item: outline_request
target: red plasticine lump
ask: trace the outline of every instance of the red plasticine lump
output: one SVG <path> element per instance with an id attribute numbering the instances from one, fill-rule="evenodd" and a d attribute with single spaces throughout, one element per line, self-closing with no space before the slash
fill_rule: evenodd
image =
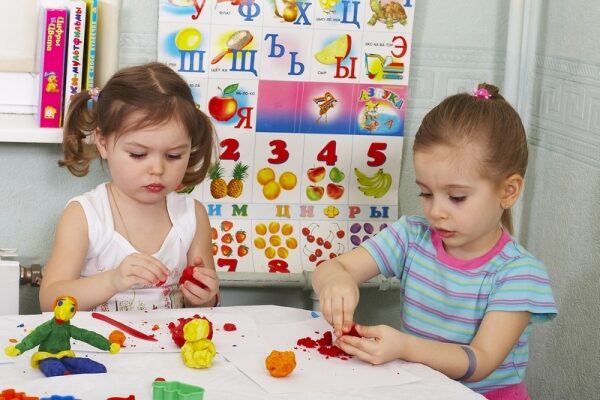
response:
<path id="1" fill-rule="evenodd" d="M 298 339 L 297 344 L 297 345 L 309 348 L 313 348 L 317 347 L 317 342 L 309 337 L 305 337 L 305 338 Z"/>
<path id="2" fill-rule="evenodd" d="M 186 281 L 189 280 L 196 285 L 201 287 L 202 288 L 207 288 L 207 286 L 202 282 L 194 278 L 193 277 L 193 272 L 194 266 L 191 265 L 186 267 L 183 271 L 178 283 L 181 285 Z"/>
<path id="3" fill-rule="evenodd" d="M 309 337 L 302 338 L 297 341 L 297 346 L 302 346 L 308 348 L 316 348 L 319 353 L 327 357 L 336 357 L 341 359 L 346 360 L 352 357 L 352 356 L 346 353 L 338 347 L 333 344 L 333 336 L 331 331 L 326 331 L 322 337 L 316 340 Z"/>
<path id="4" fill-rule="evenodd" d="M 327 346 L 331 346 L 333 343 L 333 336 L 331 331 L 328 331 L 324 333 L 322 338 L 318 339 L 317 342 L 320 347 Z"/>
<path id="5" fill-rule="evenodd" d="M 225 323 L 223 327 L 224 331 L 236 331 L 237 329 L 236 325 L 232 323 Z"/>
<path id="6" fill-rule="evenodd" d="M 178 318 L 178 323 L 170 322 L 168 326 L 172 339 L 180 349 L 185 343 L 185 339 L 183 335 L 183 327 L 189 322 L 194 319 L 199 318 L 207 320 L 209 323 L 209 331 L 207 339 L 211 340 L 213 336 L 213 329 L 212 322 L 205 317 L 200 317 L 197 313 L 191 318 Z"/>
<path id="7" fill-rule="evenodd" d="M 13 389 L 6 389 L 1 392 L 0 393 L 0 400 L 13 400 L 11 399 L 20 400 L 39 400 L 39 397 L 27 396 L 25 393 L 21 392 L 17 392 Z"/>
<path id="8" fill-rule="evenodd" d="M 351 330 L 347 333 L 343 334 L 346 335 L 358 337 L 362 337 L 357 331 L 355 325 L 352 325 Z"/>

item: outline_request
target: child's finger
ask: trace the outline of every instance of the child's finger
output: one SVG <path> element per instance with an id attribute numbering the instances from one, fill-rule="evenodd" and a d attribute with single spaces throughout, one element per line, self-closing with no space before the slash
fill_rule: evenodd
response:
<path id="1" fill-rule="evenodd" d="M 157 277 L 166 278 L 169 273 L 169 269 L 160 261 L 154 257 L 147 255 L 138 253 L 138 254 L 133 255 L 133 264 L 142 266 L 154 272 Z"/>
<path id="2" fill-rule="evenodd" d="M 205 286 L 205 288 L 212 290 L 216 290 L 218 286 L 218 283 L 215 271 L 211 269 L 199 267 L 200 268 L 194 268 L 193 277 L 198 281 L 202 282 Z"/>
<path id="3" fill-rule="evenodd" d="M 343 327 L 345 318 L 344 305 L 344 301 L 343 297 L 339 298 L 332 299 L 332 320 L 333 324 L 332 325 L 334 329 L 336 336 L 342 335 L 343 331 Z"/>
<path id="4" fill-rule="evenodd" d="M 343 317 L 342 326 L 341 328 L 343 333 L 345 333 L 349 332 L 354 324 L 353 315 L 354 310 L 354 306 L 350 301 L 346 299 L 343 304 Z"/>
<path id="5" fill-rule="evenodd" d="M 157 259 L 151 256 L 146 256 L 145 258 L 146 266 L 155 276 L 159 281 L 167 281 L 169 274 L 169 269 L 161 262 Z"/>
<path id="6" fill-rule="evenodd" d="M 321 313 L 324 319 L 331 325 L 333 324 L 331 310 L 331 300 L 322 296 L 321 296 L 319 300 Z"/>
<path id="7" fill-rule="evenodd" d="M 131 258 L 130 265 L 130 271 L 132 271 L 128 274 L 134 276 L 138 282 L 145 285 L 152 285 L 157 284 L 162 281 L 166 281 L 168 277 L 168 270 L 164 271 L 161 267 L 163 264 L 152 258 L 141 257 Z"/>
<path id="8" fill-rule="evenodd" d="M 181 287 L 181 291 L 184 295 L 184 297 L 190 301 L 195 304 L 199 304 L 204 303 L 209 300 L 212 296 L 210 291 L 203 288 L 195 284 L 190 281 L 186 281 Z"/>
<path id="9" fill-rule="evenodd" d="M 370 326 L 364 326 L 359 324 L 355 324 L 354 326 L 356 331 L 361 337 L 370 338 L 372 337 Z"/>

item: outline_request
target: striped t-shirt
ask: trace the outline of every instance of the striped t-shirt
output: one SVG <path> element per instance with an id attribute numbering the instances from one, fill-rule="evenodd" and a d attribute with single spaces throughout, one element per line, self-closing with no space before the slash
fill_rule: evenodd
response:
<path id="1" fill-rule="evenodd" d="M 402 312 L 402 330 L 407 333 L 429 339 L 446 342 L 468 344 L 472 341 L 485 314 L 489 311 L 529 311 L 532 315 L 530 322 L 514 347 L 499 367 L 484 380 L 477 382 L 463 382 L 467 386 L 480 393 L 519 383 L 523 380 L 528 361 L 528 342 L 533 322 L 546 321 L 556 316 L 557 310 L 544 264 L 516 242 L 505 232 L 495 246 L 487 254 L 472 260 L 461 260 L 454 258 L 445 252 L 441 240 L 423 217 L 405 216 L 362 244 L 375 260 L 382 274 L 387 277 L 394 276 L 400 280 L 403 297 Z"/>

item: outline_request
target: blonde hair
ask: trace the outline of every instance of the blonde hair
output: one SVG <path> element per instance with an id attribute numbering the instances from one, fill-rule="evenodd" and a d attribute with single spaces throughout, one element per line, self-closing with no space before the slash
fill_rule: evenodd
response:
<path id="1" fill-rule="evenodd" d="M 59 166 L 65 166 L 74 176 L 85 176 L 89 171 L 89 163 L 98 156 L 96 147 L 86 142 L 87 137 L 97 131 L 105 137 L 115 134 L 117 138 L 127 131 L 161 124 L 174 119 L 182 123 L 191 139 L 191 153 L 186 172 L 181 183 L 185 186 L 191 186 L 199 183 L 205 178 L 215 146 L 215 135 L 214 128 L 209 118 L 197 107 L 189 87 L 183 78 L 163 63 L 153 62 L 147 64 L 125 68 L 115 73 L 97 95 L 91 91 L 82 91 L 73 97 L 65 120 L 63 134 L 63 147 L 64 159 L 58 162 Z M 138 117 L 133 121 L 129 118 L 134 112 Z"/>
<path id="2" fill-rule="evenodd" d="M 417 132 L 413 146 L 413 152 L 422 151 L 437 145 L 460 146 L 476 142 L 486 150 L 482 157 L 483 162 L 481 168 L 482 176 L 486 177 L 498 184 L 511 175 L 517 174 L 524 178 L 528 160 L 528 151 L 526 135 L 521 119 L 515 109 L 500 95 L 497 87 L 486 83 L 480 83 L 475 94 L 463 93 L 450 96 L 426 114 Z M 511 234 L 513 229 L 510 209 L 505 209 L 501 219 L 501 223 Z"/>

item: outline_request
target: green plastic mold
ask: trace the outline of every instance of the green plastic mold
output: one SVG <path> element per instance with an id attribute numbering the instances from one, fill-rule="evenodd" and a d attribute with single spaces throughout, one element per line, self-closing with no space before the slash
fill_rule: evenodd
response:
<path id="1" fill-rule="evenodd" d="M 203 400 L 204 390 L 202 387 L 187 384 L 176 381 L 153 381 L 153 400 Z"/>

